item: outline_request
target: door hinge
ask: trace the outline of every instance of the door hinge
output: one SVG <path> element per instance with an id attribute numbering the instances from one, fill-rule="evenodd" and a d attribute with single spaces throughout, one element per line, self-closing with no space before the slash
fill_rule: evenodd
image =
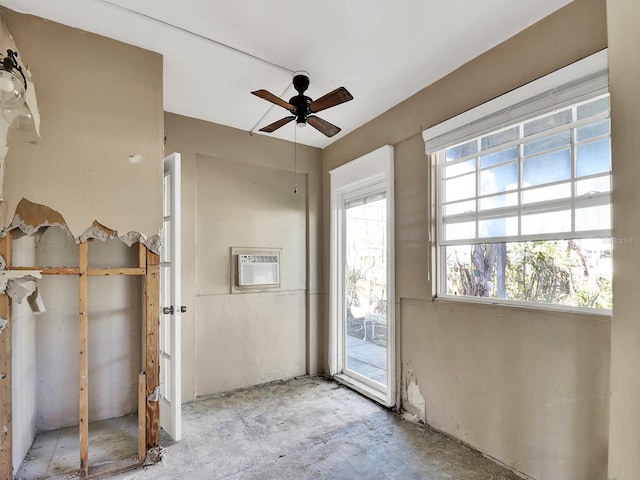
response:
<path id="1" fill-rule="evenodd" d="M 169 315 L 174 313 L 174 307 L 172 306 L 168 307 L 163 307 L 162 312 L 164 314 Z"/>

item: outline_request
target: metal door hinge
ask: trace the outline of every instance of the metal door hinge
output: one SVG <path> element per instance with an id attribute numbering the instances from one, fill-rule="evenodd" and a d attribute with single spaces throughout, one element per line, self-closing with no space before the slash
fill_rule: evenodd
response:
<path id="1" fill-rule="evenodd" d="M 168 307 L 163 307 L 162 312 L 162 313 L 167 315 L 175 313 L 174 312 L 174 307 L 172 306 Z"/>

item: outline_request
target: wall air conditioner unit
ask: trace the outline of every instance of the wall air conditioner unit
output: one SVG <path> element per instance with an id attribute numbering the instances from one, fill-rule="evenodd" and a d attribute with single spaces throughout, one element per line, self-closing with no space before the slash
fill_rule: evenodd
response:
<path id="1" fill-rule="evenodd" d="M 275 286 L 279 285 L 279 255 L 269 254 L 237 254 L 238 262 L 238 286 Z"/>

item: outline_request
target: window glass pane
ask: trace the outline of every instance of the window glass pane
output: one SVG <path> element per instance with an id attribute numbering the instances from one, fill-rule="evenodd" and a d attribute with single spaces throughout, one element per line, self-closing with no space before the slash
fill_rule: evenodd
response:
<path id="1" fill-rule="evenodd" d="M 506 130 L 501 131 L 486 136 L 481 139 L 481 150 L 486 150 L 515 140 L 519 138 L 519 126 L 515 126 L 510 128 Z"/>
<path id="2" fill-rule="evenodd" d="M 475 170 L 476 160 L 472 159 L 467 161 L 451 165 L 445 167 L 445 178 L 448 178 L 466 173 L 472 172 Z"/>
<path id="3" fill-rule="evenodd" d="M 572 109 L 567 109 L 562 111 L 533 120 L 524 124 L 524 136 L 528 136 L 560 126 L 568 124 L 572 122 Z"/>
<path id="4" fill-rule="evenodd" d="M 523 161 L 523 186 L 532 186 L 559 181 L 566 180 L 571 177 L 571 161 L 569 149 L 528 158 Z"/>
<path id="5" fill-rule="evenodd" d="M 608 138 L 602 140 L 581 145 L 577 148 L 576 171 L 576 176 L 578 177 L 600 173 L 608 172 L 611 170 L 610 159 L 610 143 Z"/>
<path id="6" fill-rule="evenodd" d="M 445 183 L 445 201 L 448 202 L 459 200 L 476 196 L 476 178 L 475 174 L 471 174 L 447 180 Z"/>
<path id="7" fill-rule="evenodd" d="M 171 220 L 165 220 L 162 232 L 162 242 L 160 250 L 160 258 L 162 262 L 171 262 L 171 251 L 170 238 L 171 224 Z"/>
<path id="8" fill-rule="evenodd" d="M 531 155 L 558 148 L 565 145 L 569 146 L 571 142 L 570 131 L 566 131 L 554 135 L 548 136 L 532 142 L 523 145 L 523 152 L 525 156 Z"/>
<path id="9" fill-rule="evenodd" d="M 605 135 L 609 133 L 609 119 L 606 119 L 592 124 L 577 128 L 577 140 L 581 141 L 600 136 Z"/>
<path id="10" fill-rule="evenodd" d="M 523 204 L 527 204 L 546 201 L 563 198 L 567 198 L 571 196 L 571 187 L 570 183 L 563 183 L 561 184 L 538 188 L 522 191 L 522 200 Z"/>
<path id="11" fill-rule="evenodd" d="M 497 208 L 513 206 L 517 205 L 518 201 L 518 193 L 507 193 L 509 194 L 496 195 L 480 199 L 479 206 L 479 210 L 487 210 Z"/>
<path id="12" fill-rule="evenodd" d="M 480 194 L 483 195 L 516 189 L 518 186 L 518 171 L 517 164 L 516 162 L 489 169 L 483 170 L 480 173 Z"/>
<path id="13" fill-rule="evenodd" d="M 576 225 L 576 230 L 580 231 L 606 229 L 611 229 L 611 209 L 609 205 L 601 205 L 603 206 L 598 206 L 576 209 L 575 215 Z"/>
<path id="14" fill-rule="evenodd" d="M 445 239 L 450 240 L 459 240 L 469 238 L 475 238 L 476 234 L 475 227 L 475 222 L 462 222 L 460 223 L 449 223 L 445 225 Z"/>
<path id="15" fill-rule="evenodd" d="M 163 177 L 163 216 L 169 216 L 171 212 L 170 211 L 170 202 L 171 198 L 170 185 L 171 175 L 166 173 Z"/>
<path id="16" fill-rule="evenodd" d="M 518 217 L 509 217 L 507 218 L 498 218 L 486 220 L 481 220 L 479 223 L 479 237 L 487 238 L 488 237 L 500 237 L 517 235 L 518 231 Z"/>
<path id="17" fill-rule="evenodd" d="M 466 201 L 453 203 L 445 205 L 444 210 L 444 215 L 447 216 L 459 214 L 469 212 L 475 212 L 475 207 L 476 203 L 476 200 Z"/>
<path id="18" fill-rule="evenodd" d="M 579 120 L 608 111 L 609 105 L 609 96 L 604 97 L 591 102 L 580 105 L 577 108 L 577 119 Z"/>
<path id="19" fill-rule="evenodd" d="M 520 301 L 606 309 L 610 309 L 612 302 L 611 273 L 611 239 L 588 239 L 493 243 L 447 247 L 443 249 L 446 280 L 440 291 L 449 295 L 473 297 L 485 297 Z"/>
<path id="20" fill-rule="evenodd" d="M 579 196 L 594 193 L 609 192 L 611 189 L 611 180 L 609 175 L 599 177 L 582 180 L 576 182 L 576 195 Z"/>
<path id="21" fill-rule="evenodd" d="M 506 161 L 517 159 L 518 155 L 518 146 L 507 149 L 499 151 L 491 154 L 480 157 L 480 167 L 486 167 L 501 163 L 508 162 Z"/>
<path id="22" fill-rule="evenodd" d="M 521 231 L 523 235 L 527 235 L 553 233 L 566 232 L 571 231 L 571 210 L 564 210 L 566 211 L 547 212 L 525 215 L 522 218 Z"/>
<path id="23" fill-rule="evenodd" d="M 477 152 L 478 148 L 478 143 L 475 139 L 471 141 L 457 146 L 449 148 L 445 150 L 446 161 L 455 160 L 463 157 Z"/>

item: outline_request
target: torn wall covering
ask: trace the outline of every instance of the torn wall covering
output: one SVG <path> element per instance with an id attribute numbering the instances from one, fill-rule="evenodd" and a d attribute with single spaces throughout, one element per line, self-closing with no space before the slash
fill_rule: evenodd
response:
<path id="1" fill-rule="evenodd" d="M 4 236 L 11 230 L 18 229 L 28 235 L 33 235 L 43 228 L 54 226 L 62 229 L 71 233 L 65 220 L 59 212 L 44 205 L 36 204 L 22 197 L 16 208 L 16 211 L 12 221 L 0 234 L 0 236 Z M 137 232 L 129 232 L 119 236 L 117 231 L 101 225 L 98 221 L 94 220 L 89 228 L 88 228 L 76 238 L 76 242 L 84 242 L 89 239 L 96 239 L 104 241 L 117 237 L 121 239 L 126 245 L 131 246 L 135 243 L 140 242 L 146 245 L 152 251 L 158 254 L 160 245 L 160 239 L 158 235 L 154 235 L 148 239 L 143 235 Z"/>
<path id="2" fill-rule="evenodd" d="M 0 121 L 0 226 L 4 226 L 8 215 L 6 202 L 4 201 L 2 188 L 4 175 L 4 163 L 6 155 L 8 151 L 7 137 L 9 126 L 2 115 Z M 32 128 L 39 137 L 39 132 L 40 118 L 37 103 L 35 88 L 31 79 L 31 73 L 24 62 L 23 58 L 18 59 L 23 68 L 23 71 L 27 80 L 26 105 L 32 113 L 33 119 L 33 123 Z M 4 57 L 8 50 L 17 51 L 17 48 L 13 39 L 5 24 L 4 19 L 0 17 L 0 56 Z"/>
<path id="3" fill-rule="evenodd" d="M 9 130 L 1 194 L 4 199 L 6 212 L 1 225 L 4 235 L 9 229 L 18 228 L 26 233 L 41 224 L 37 217 L 38 209 L 59 214 L 57 219 L 46 218 L 45 224 L 63 225 L 78 242 L 91 238 L 107 239 L 117 236 L 130 245 L 139 240 L 155 253 L 159 252 L 159 236 L 162 226 L 162 165 L 163 153 L 162 55 L 36 17 L 0 8 L 0 15 L 14 39 L 20 59 L 31 71 L 38 90 L 38 105 L 41 117 L 40 133 Z M 130 155 L 140 155 L 140 163 L 129 162 Z"/>

